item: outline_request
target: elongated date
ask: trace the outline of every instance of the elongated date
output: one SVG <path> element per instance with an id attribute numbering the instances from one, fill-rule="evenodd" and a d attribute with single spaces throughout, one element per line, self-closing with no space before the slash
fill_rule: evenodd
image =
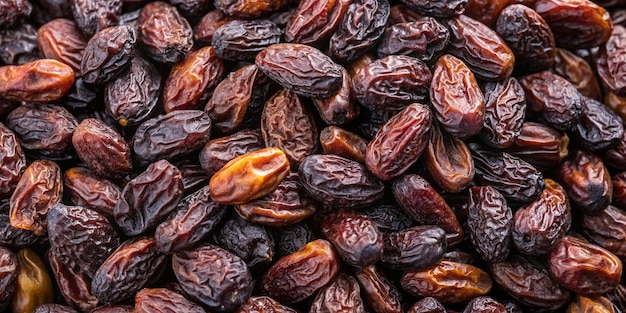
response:
<path id="1" fill-rule="evenodd" d="M 45 102 L 59 100 L 68 93 L 74 82 L 74 72 L 71 67 L 53 59 L 43 59 L 34 61 L 21 65 L 12 65 L 0 66 L 0 98 L 17 101 L 36 102 Z"/>

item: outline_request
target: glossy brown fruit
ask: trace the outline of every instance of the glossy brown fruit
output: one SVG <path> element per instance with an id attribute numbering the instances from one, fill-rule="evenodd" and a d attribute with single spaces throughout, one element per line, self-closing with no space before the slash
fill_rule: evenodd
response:
<path id="1" fill-rule="evenodd" d="M 8 100 L 34 102 L 45 102 L 59 100 L 68 93 L 74 81 L 74 70 L 69 66 L 56 60 L 48 59 L 42 59 L 19 65 L 12 65 L 0 66 L 0 98 Z"/>

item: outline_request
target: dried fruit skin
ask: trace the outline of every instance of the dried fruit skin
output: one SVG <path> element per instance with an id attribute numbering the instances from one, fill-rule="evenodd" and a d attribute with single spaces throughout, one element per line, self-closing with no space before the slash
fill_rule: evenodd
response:
<path id="1" fill-rule="evenodd" d="M 573 136 L 579 141 L 581 146 L 593 151 L 601 151 L 618 145 L 621 140 L 624 130 L 622 119 L 608 107 L 601 102 L 591 98 L 583 97 L 582 105 L 583 107 L 583 112 L 577 125 Z"/>
<path id="2" fill-rule="evenodd" d="M 31 102 L 45 102 L 59 100 L 68 93 L 74 81 L 74 72 L 72 68 L 58 61 L 50 59 L 42 59 L 19 65 L 10 65 L 0 66 L 0 98 L 8 100 Z"/>
<path id="3" fill-rule="evenodd" d="M 595 215 L 600 213 L 611 203 L 613 190 L 610 173 L 601 160 L 597 155 L 581 150 L 576 150 L 568 156 L 557 170 L 557 177 L 567 192 L 572 205 L 577 209 L 586 214 Z"/>
<path id="4" fill-rule="evenodd" d="M 382 256 L 382 263 L 386 266 L 394 269 L 403 270 L 417 270 L 427 268 L 436 264 L 440 261 L 447 247 L 446 232 L 438 226 L 423 225 L 413 227 L 396 232 L 386 234 L 384 238 L 384 248 Z"/>
<path id="5" fill-rule="evenodd" d="M 435 122 L 433 125 L 429 141 L 423 154 L 423 163 L 434 182 L 441 188 L 447 191 L 456 192 L 466 188 L 471 182 L 475 174 L 474 162 L 470 151 L 466 144 L 461 140 L 447 133 Z"/>
<path id="6" fill-rule="evenodd" d="M 428 144 L 428 139 L 431 135 L 432 115 L 428 107 L 422 104 L 416 103 L 410 105 L 397 114 L 384 124 L 369 143 L 366 150 L 365 157 L 365 164 L 370 171 L 379 178 L 383 180 L 388 181 L 401 175 L 409 169 L 418 159 Z"/>
<path id="7" fill-rule="evenodd" d="M 355 267 L 366 267 L 375 263 L 381 259 L 383 251 L 383 237 L 374 223 L 365 216 L 353 211 L 342 210 L 328 215 L 323 219 L 321 230 L 325 237 L 330 241 L 342 260 Z"/>
<path id="8" fill-rule="evenodd" d="M 135 30 L 127 25 L 108 27 L 100 31 L 89 40 L 84 50 L 80 68 L 80 72 L 84 81 L 91 84 L 102 84 L 112 80 L 130 66 L 132 58 L 135 52 L 135 45 L 137 38 Z"/>
<path id="9" fill-rule="evenodd" d="M 333 34 L 335 30 L 340 24 L 351 2 L 350 0 L 326 0 L 320 1 L 310 0 L 300 1 L 298 6 L 289 19 L 285 29 L 285 41 L 289 42 L 312 45 L 313 46 L 324 42 Z"/>
<path id="10" fill-rule="evenodd" d="M 382 272 L 374 265 L 360 269 L 356 274 L 356 276 L 361 286 L 361 291 L 364 299 L 375 312 L 390 313 L 402 313 L 403 311 L 401 301 L 401 296 L 400 292 L 394 284 L 382 274 Z"/>
<path id="11" fill-rule="evenodd" d="M 484 122 L 485 102 L 482 92 L 473 74 L 463 61 L 451 55 L 444 55 L 438 59 L 434 67 L 433 78 L 430 89 L 430 96 L 434 115 L 446 131 L 458 138 L 465 139 L 479 132 L 482 127 Z"/>
<path id="12" fill-rule="evenodd" d="M 323 129 L 320 133 L 320 141 L 322 148 L 324 154 L 334 154 L 349 159 L 362 163 L 364 163 L 367 145 L 367 141 L 363 138 L 356 134 L 336 126 L 330 126 Z"/>
<path id="13" fill-rule="evenodd" d="M 114 210 L 114 218 L 116 223 L 126 235 L 133 236 L 141 234 L 153 229 L 160 223 L 165 220 L 170 213 L 176 208 L 182 196 L 184 190 L 182 180 L 182 176 L 179 169 L 164 159 L 151 164 L 144 172 L 143 172 L 126 184 L 118 201 Z"/>
<path id="14" fill-rule="evenodd" d="M 222 247 L 226 247 L 231 252 L 242 259 L 251 270 L 263 269 L 273 260 L 275 247 L 275 241 L 268 228 L 258 224 L 247 221 L 235 214 L 222 223 L 220 227 L 213 235 L 215 242 Z"/>
<path id="15" fill-rule="evenodd" d="M 14 248 L 20 248 L 34 244 L 40 238 L 31 231 L 24 229 L 13 227 L 10 223 L 10 218 L 8 208 L 9 204 L 10 203 L 6 202 L 7 209 L 5 211 L 4 207 L 1 213 L 0 211 L 0 243 L 2 246 Z"/>
<path id="16" fill-rule="evenodd" d="M 0 295 L 0 310 L 5 310 L 9 305 L 16 288 L 16 281 L 18 277 L 19 267 L 18 259 L 15 253 L 4 247 L 0 247 Z"/>
<path id="17" fill-rule="evenodd" d="M 155 1 L 148 4 L 142 8 L 138 21 L 138 39 L 148 56 L 158 62 L 165 63 L 174 63 L 181 60 L 193 48 L 193 31 L 188 21 L 180 15 L 176 8 L 168 3 L 161 1 Z"/>
<path id="18" fill-rule="evenodd" d="M 212 45 L 215 49 L 216 54 L 223 59 L 237 61 L 254 61 L 257 54 L 265 48 L 273 44 L 279 44 L 281 36 L 281 31 L 277 25 L 268 20 L 262 19 L 256 20 L 233 20 L 223 25 L 216 29 L 212 37 Z"/>
<path id="19" fill-rule="evenodd" d="M 275 300 L 269 297 L 265 296 L 253 296 L 248 299 L 248 301 L 241 306 L 235 313 L 298 313 L 292 309 L 281 304 Z"/>
<path id="20" fill-rule="evenodd" d="M 344 68 L 342 68 L 343 78 L 341 87 L 337 93 L 329 98 L 317 99 L 312 99 L 312 101 L 324 122 L 330 125 L 339 125 L 346 124 L 358 118 L 360 113 L 360 108 L 354 99 L 351 77 L 348 71 Z"/>
<path id="21" fill-rule="evenodd" d="M 83 51 L 87 45 L 87 41 L 74 22 L 67 19 L 55 19 L 41 26 L 37 31 L 37 43 L 44 57 L 50 59 L 55 59 L 71 67 L 76 73 L 80 73 L 80 67 Z"/>
<path id="22" fill-rule="evenodd" d="M 505 149 L 504 151 L 514 156 L 518 157 L 531 164 L 538 170 L 546 170 L 558 166 L 561 162 L 568 154 L 569 137 L 564 133 L 560 132 L 549 126 L 542 124 L 528 121 L 523 123 L 521 128 L 520 133 L 511 146 Z"/>
<path id="23" fill-rule="evenodd" d="M 63 189 L 63 185 L 59 166 L 54 162 L 47 160 L 39 160 L 30 164 L 20 179 L 15 190 L 10 199 L 10 220 L 13 227 L 30 230 L 39 236 L 44 235 L 47 230 L 47 226 L 46 215 L 51 207 L 61 200 Z"/>
<path id="24" fill-rule="evenodd" d="M 504 305 L 492 298 L 487 296 L 480 296 L 470 301 L 463 312 L 464 313 L 476 313 L 485 312 L 502 313 L 506 313 L 508 312 Z"/>
<path id="25" fill-rule="evenodd" d="M 210 140 L 201 150 L 199 156 L 200 164 L 205 171 L 211 176 L 213 175 L 228 162 L 237 157 L 246 153 L 261 149 L 265 147 L 260 130 L 242 130 L 231 135 Z"/>
<path id="26" fill-rule="evenodd" d="M 244 261 L 235 255 L 217 246 L 205 244 L 196 248 L 175 253 L 172 262 L 173 271 L 186 294 L 214 311 L 219 312 L 231 312 L 237 307 L 243 304 L 251 295 L 253 286 L 252 277 Z"/>
<path id="27" fill-rule="evenodd" d="M 619 25 L 615 25 L 608 40 L 601 51 L 596 64 L 599 77 L 607 89 L 619 96 L 626 96 L 626 81 L 624 78 L 624 69 L 625 63 L 623 59 L 623 51 L 626 46 L 626 26 Z"/>
<path id="28" fill-rule="evenodd" d="M 500 262 L 505 260 L 508 256 L 511 250 L 511 233 L 513 226 L 513 214 L 511 209 L 507 204 L 506 200 L 495 188 L 488 186 L 482 187 L 474 187 L 470 188 L 469 212 L 467 221 L 471 240 L 481 257 L 488 262 Z"/>
<path id="29" fill-rule="evenodd" d="M 48 273 L 46 266 L 36 252 L 29 248 L 23 248 L 16 252 L 19 269 L 15 283 L 15 292 L 12 298 L 11 307 L 11 312 L 33 312 L 37 306 L 46 303 L 52 303 L 54 295 L 53 284 L 51 278 Z"/>
<path id="30" fill-rule="evenodd" d="M 363 313 L 366 311 L 360 296 L 360 288 L 356 279 L 346 274 L 340 274 L 330 284 L 319 292 L 312 304 L 309 312 L 332 313 L 346 312 Z"/>
<path id="31" fill-rule="evenodd" d="M 0 44 L 3 48 L 0 52 L 0 61 L 3 61 L 7 65 L 18 65 L 23 64 L 40 59 L 40 53 L 37 41 L 37 29 L 30 24 L 26 23 L 21 24 L 21 25 L 0 31 Z"/>
<path id="32" fill-rule="evenodd" d="M 215 9 L 206 14 L 202 18 L 194 28 L 193 32 L 195 42 L 199 44 L 210 44 L 212 41 L 212 37 L 217 28 L 237 18 L 224 14 L 221 10 Z"/>
<path id="33" fill-rule="evenodd" d="M 78 155 L 87 166 L 97 174 L 104 177 L 121 177 L 128 173 L 132 168 L 130 148 L 128 144 L 120 134 L 100 120 L 92 118 L 82 120 L 72 135 L 72 143 Z"/>
<path id="34" fill-rule="evenodd" d="M 447 312 L 445 308 L 439 301 L 432 297 L 427 297 L 418 301 L 413 305 L 410 308 L 406 313 L 445 313 Z"/>
<path id="35" fill-rule="evenodd" d="M 122 7 L 123 1 L 119 0 L 104 1 L 82 0 L 71 0 L 70 3 L 72 11 L 72 15 L 78 26 L 86 37 L 91 37 L 96 33 L 108 27 L 116 25 L 122 12 Z"/>
<path id="36" fill-rule="evenodd" d="M 385 56 L 395 54 L 410 55 L 428 63 L 432 63 L 441 55 L 448 44 L 450 35 L 449 30 L 432 17 L 426 17 L 415 22 L 398 23 L 394 24 L 387 28 L 381 39 L 376 53 L 380 56 Z"/>
<path id="37" fill-rule="evenodd" d="M 590 296 L 588 297 L 580 295 L 576 295 L 575 299 L 571 302 L 567 309 L 567 313 L 589 313 L 594 312 L 613 313 L 618 312 L 616 306 L 608 299 L 604 297 L 600 296 Z"/>
<path id="38" fill-rule="evenodd" d="M 511 77 L 502 81 L 496 82 L 487 82 L 481 86 L 484 95 L 485 105 L 484 122 L 479 134 L 485 143 L 493 147 L 500 148 L 506 148 L 512 145 L 516 139 L 520 134 L 526 113 L 526 108 L 525 93 L 517 79 Z"/>
<path id="39" fill-rule="evenodd" d="M 581 225 L 584 233 L 591 241 L 599 245 L 605 249 L 621 257 L 626 256 L 626 213 L 614 206 L 610 205 L 598 215 L 584 215 Z"/>
<path id="40" fill-rule="evenodd" d="M 619 284 L 623 269 L 621 260 L 614 254 L 598 246 L 572 236 L 566 236 L 559 241 L 549 255 L 548 260 L 550 272 L 553 278 L 562 286 L 579 294 L 584 295 L 602 294 L 612 290 Z"/>
<path id="41" fill-rule="evenodd" d="M 365 166 L 357 162 L 334 155 L 328 155 L 312 155 L 305 158 L 300 165 L 298 170 L 301 184 L 313 198 L 327 205 L 337 208 L 358 208 L 373 203 L 382 197 L 384 192 L 384 183 L 370 173 Z"/>
<path id="42" fill-rule="evenodd" d="M 47 258 L 60 293 L 68 304 L 83 311 L 90 311 L 98 306 L 98 299 L 91 293 L 91 278 L 83 271 L 73 266 L 75 264 L 65 264 L 74 262 L 66 262 L 66 259 L 63 259 L 56 250 L 51 249 L 48 253 Z"/>
<path id="43" fill-rule="evenodd" d="M 121 188 L 110 181 L 97 176 L 87 169 L 80 167 L 74 167 L 65 171 L 63 179 L 64 185 L 64 190 L 67 194 L 74 205 L 80 206 L 91 209 L 108 217 L 112 217 L 115 206 L 121 194 Z"/>
<path id="44" fill-rule="evenodd" d="M 243 18 L 254 18 L 274 12 L 278 11 L 289 5 L 295 1 L 291 0 L 217 0 L 215 2 L 215 7 L 228 15 Z"/>
<path id="45" fill-rule="evenodd" d="M 284 152 L 277 148 L 270 147 L 244 154 L 230 161 L 212 176 L 209 185 L 211 196 L 215 202 L 223 204 L 242 204 L 254 199 L 262 197 L 273 191 L 290 170 L 290 164 Z"/>
<path id="46" fill-rule="evenodd" d="M 438 264 L 431 268 L 423 270 L 411 271 L 405 271 L 401 279 L 400 283 L 405 290 L 415 296 L 432 297 L 443 303 L 462 303 L 467 302 L 478 296 L 486 295 L 491 290 L 492 282 L 488 274 L 481 269 L 472 265 L 442 260 Z"/>
<path id="47" fill-rule="evenodd" d="M 26 158 L 21 146 L 15 134 L 8 128 L 4 124 L 0 123 L 0 178 L 0 197 L 3 198 L 12 194 L 22 174 L 26 168 Z"/>
<path id="48" fill-rule="evenodd" d="M 10 0 L 6 1 L 2 1 L 0 4 L 0 24 L 3 28 L 7 27 L 7 28 L 15 24 L 31 14 L 33 7 L 28 1 L 24 0 Z"/>
<path id="49" fill-rule="evenodd" d="M 565 78 L 576 87 L 577 90 L 584 96 L 598 100 L 602 100 L 602 92 L 596 76 L 590 64 L 584 59 L 569 51 L 558 47 L 556 50 L 554 65 L 552 69 L 555 73 Z"/>
<path id="50" fill-rule="evenodd" d="M 412 9 L 421 14 L 428 15 L 440 18 L 446 18 L 462 14 L 463 13 L 468 2 L 467 0 L 447 0 L 439 1 L 417 0 L 402 0 L 402 2 Z"/>
<path id="51" fill-rule="evenodd" d="M 182 312 L 199 313 L 203 313 L 206 311 L 200 306 L 190 301 L 180 294 L 165 288 L 144 288 L 135 295 L 135 304 L 134 311 L 138 313 L 149 313 L 172 312 Z"/>
<path id="52" fill-rule="evenodd" d="M 298 302 L 309 297 L 333 279 L 338 274 L 339 268 L 339 260 L 334 251 L 330 243 L 321 239 L 310 242 L 298 251 L 283 257 L 276 261 L 266 272 L 262 279 L 260 287 L 263 293 L 266 294 L 280 302 L 288 304 Z"/>

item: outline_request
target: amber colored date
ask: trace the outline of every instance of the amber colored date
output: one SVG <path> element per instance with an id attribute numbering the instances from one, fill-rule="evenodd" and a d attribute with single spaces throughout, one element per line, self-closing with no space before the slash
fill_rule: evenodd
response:
<path id="1" fill-rule="evenodd" d="M 241 204 L 265 196 L 277 187 L 290 170 L 290 164 L 284 152 L 277 148 L 265 148 L 260 150 L 247 153 L 236 158 L 230 161 L 217 172 L 212 177 L 209 185 L 211 196 L 216 203 L 229 204 Z"/>
<path id="2" fill-rule="evenodd" d="M 306 44 L 314 46 L 329 38 L 339 25 L 351 2 L 348 0 L 325 0 L 321 1 L 315 0 L 300 1 L 297 9 L 293 12 L 287 24 L 284 35 L 287 42 Z"/>
<path id="3" fill-rule="evenodd" d="M 577 295 L 567 308 L 567 313 L 590 313 L 594 312 L 613 313 L 617 313 L 616 305 L 609 300 L 609 299 L 602 296 L 587 296 Z"/>
<path id="4" fill-rule="evenodd" d="M 520 133 L 511 145 L 503 150 L 514 156 L 518 157 L 531 164 L 538 170 L 546 170 L 559 165 L 564 158 L 568 156 L 569 152 L 568 148 L 570 140 L 566 133 L 560 132 L 549 126 L 543 124 L 527 121 L 522 124 Z"/>
<path id="5" fill-rule="evenodd" d="M 23 248 L 16 252 L 19 269 L 15 283 L 15 292 L 11 301 L 11 312 L 32 312 L 40 305 L 46 303 L 52 303 L 54 299 L 54 293 L 52 280 L 49 274 L 46 266 L 37 253 L 30 248 Z"/>
<path id="6" fill-rule="evenodd" d="M 367 141 L 363 138 L 356 134 L 336 126 L 330 126 L 323 129 L 320 133 L 320 140 L 322 148 L 324 154 L 334 154 L 349 159 L 362 163 L 364 163 L 367 146 Z"/>
<path id="7" fill-rule="evenodd" d="M 356 275 L 357 279 L 361 287 L 361 291 L 364 299 L 375 312 L 392 313 L 402 313 L 403 311 L 401 302 L 402 298 L 402 295 L 398 289 L 384 274 L 381 270 L 374 265 L 357 270 Z"/>
<path id="8" fill-rule="evenodd" d="M 343 78 L 341 87 L 337 93 L 330 97 L 318 99 L 311 99 L 323 121 L 330 125 L 339 125 L 346 124 L 353 121 L 359 117 L 360 112 L 360 108 L 354 99 L 351 77 L 348 71 L 344 68 L 342 68 Z"/>
<path id="9" fill-rule="evenodd" d="M 76 167 L 68 169 L 64 173 L 63 179 L 64 185 L 64 190 L 73 204 L 91 209 L 107 217 L 112 217 L 115 206 L 121 194 L 121 188 L 110 181 L 99 177 L 89 170 L 81 167 Z"/>
<path id="10" fill-rule="evenodd" d="M 215 9 L 206 14 L 202 18 L 194 28 L 194 38 L 197 43 L 204 44 L 211 44 L 213 35 L 218 28 L 223 25 L 237 18 L 229 15 L 228 15 L 217 9 Z"/>
<path id="11" fill-rule="evenodd" d="M 73 69 L 69 66 L 55 60 L 49 59 L 41 59 L 21 65 L 12 65 L 0 66 L 0 98 L 17 101 L 36 102 L 45 102 L 58 100 L 65 96 L 69 91 L 75 80 Z"/>
<path id="12" fill-rule="evenodd" d="M 447 191 L 454 192 L 460 191 L 470 184 L 475 174 L 474 162 L 470 151 L 466 144 L 461 140 L 447 133 L 435 122 L 433 125 L 429 142 L 423 154 L 423 163 L 431 178 L 438 186 Z"/>

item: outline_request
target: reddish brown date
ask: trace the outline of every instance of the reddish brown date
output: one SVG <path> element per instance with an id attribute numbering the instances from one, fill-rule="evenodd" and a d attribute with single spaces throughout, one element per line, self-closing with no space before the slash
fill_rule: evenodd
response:
<path id="1" fill-rule="evenodd" d="M 279 302 L 269 297 L 265 296 L 254 296 L 249 298 L 247 302 L 243 304 L 240 308 L 235 311 L 237 313 L 297 313 L 296 311 L 279 303 Z"/>
<path id="2" fill-rule="evenodd" d="M 212 36 L 212 44 L 218 56 L 226 60 L 239 61 L 253 61 L 258 53 L 270 45 L 279 43 L 281 38 L 282 31 L 276 24 L 269 20 L 263 19 L 255 20 L 233 20 L 219 27 Z"/>
<path id="3" fill-rule="evenodd" d="M 557 176 L 562 185 L 567 192 L 570 201 L 573 207 L 586 214 L 595 215 L 600 213 L 611 203 L 613 190 L 611 177 L 609 172 L 600 158 L 595 154 L 581 150 L 576 150 L 569 155 L 561 164 L 557 171 Z"/>
<path id="4" fill-rule="evenodd" d="M 121 193 L 121 189 L 111 181 L 99 177 L 89 170 L 81 167 L 74 167 L 65 171 L 63 178 L 64 186 L 64 190 L 73 204 L 93 210 L 107 217 L 112 217 L 117 202 Z"/>
<path id="5" fill-rule="evenodd" d="M 268 269 L 263 277 L 260 285 L 262 292 L 282 303 L 288 304 L 298 302 L 311 296 L 318 290 L 327 284 L 338 274 L 339 268 L 339 260 L 329 242 L 320 239 L 311 242 L 299 250 L 293 253 L 281 258 Z"/>
<path id="6" fill-rule="evenodd" d="M 142 9 L 138 19 L 138 40 L 142 45 L 147 55 L 151 58 L 158 62 L 165 63 L 174 63 L 183 59 L 186 54 L 190 52 L 193 46 L 193 31 L 188 21 L 182 17 L 176 8 L 168 3 L 163 1 L 155 1 L 147 4 Z"/>
<path id="7" fill-rule="evenodd" d="M 360 269 L 355 273 L 361 287 L 362 296 L 368 305 L 376 312 L 389 313 L 402 313 L 403 311 L 401 302 L 402 298 L 400 292 L 394 284 L 374 265 Z"/>
<path id="8" fill-rule="evenodd" d="M 522 124 L 520 133 L 511 146 L 507 147 L 504 151 L 514 156 L 518 157 L 531 164 L 538 170 L 546 170 L 558 166 L 561 162 L 569 153 L 568 146 L 570 141 L 568 135 L 558 131 L 547 125 L 528 121 Z"/>
<path id="9" fill-rule="evenodd" d="M 601 102 L 591 98 L 583 97 L 582 106 L 583 104 L 583 112 L 577 125 L 573 136 L 583 147 L 593 151 L 601 151 L 618 145 L 621 140 L 624 130 L 622 119 L 608 107 Z"/>
<path id="10" fill-rule="evenodd" d="M 465 10 L 464 14 L 472 18 L 477 20 L 486 25 L 493 28 L 500 13 L 505 7 L 513 2 L 506 0 L 468 0 Z"/>
<path id="11" fill-rule="evenodd" d="M 356 267 L 364 267 L 372 265 L 381 259 L 383 251 L 383 238 L 382 234 L 374 223 L 367 216 L 352 211 L 342 210 L 330 214 L 325 217 L 322 223 L 322 233 L 333 245 L 342 259 L 349 264 Z"/>
<path id="12" fill-rule="evenodd" d="M 441 55 L 448 44 L 450 35 L 449 30 L 442 25 L 435 19 L 431 17 L 426 17 L 413 22 L 397 23 L 392 25 L 385 30 L 377 50 L 378 56 L 385 56 L 394 54 L 409 55 L 428 63 L 432 63 Z"/>
<path id="13" fill-rule="evenodd" d="M 90 311 L 98 306 L 98 299 L 91 293 L 91 278 L 83 271 L 69 263 L 76 263 L 74 262 L 68 262 L 60 256 L 56 250 L 50 249 L 47 255 L 50 266 L 60 292 L 63 297 L 68 304 L 83 311 Z"/>
<path id="14" fill-rule="evenodd" d="M 470 194 L 468 206 L 468 214 L 467 223 L 471 240 L 478 253 L 485 261 L 492 262 L 500 262 L 505 260 L 508 256 L 511 250 L 511 233 L 513 226 L 513 214 L 503 195 L 498 192 L 495 188 L 488 186 L 470 187 Z"/>
<path id="15" fill-rule="evenodd" d="M 613 92 L 619 96 L 626 96 L 626 79 L 623 77 L 625 72 L 624 67 L 626 63 L 623 59 L 623 51 L 626 46 L 626 26 L 619 25 L 615 25 L 608 40 L 601 51 L 597 61 L 597 67 L 598 75 L 608 90 Z"/>
<path id="16" fill-rule="evenodd" d="M 316 99 L 312 99 L 312 101 L 324 122 L 330 125 L 342 125 L 353 121 L 359 117 L 360 112 L 360 108 L 354 99 L 351 77 L 348 71 L 344 68 L 342 68 L 343 77 L 341 89 L 332 96 L 328 98 Z"/>
<path id="17" fill-rule="evenodd" d="M 193 32 L 195 41 L 200 44 L 211 44 L 213 35 L 218 28 L 223 25 L 237 18 L 228 15 L 217 9 L 215 9 L 206 14 L 202 18 L 194 28 Z"/>
<path id="18" fill-rule="evenodd" d="M 581 225 L 585 235 L 593 242 L 620 257 L 626 256 L 626 212 L 617 208 L 617 207 L 610 205 L 598 215 L 584 215 Z"/>
<path id="19" fill-rule="evenodd" d="M 19 270 L 19 263 L 16 254 L 9 249 L 4 247 L 0 247 L 0 274 L 2 278 L 0 280 L 0 309 L 5 310 L 9 305 L 15 291 L 17 278 Z"/>
<path id="20" fill-rule="evenodd" d="M 285 41 L 290 42 L 312 45 L 318 44 L 328 39 L 339 25 L 351 2 L 348 0 L 325 0 L 321 1 L 315 0 L 300 1 L 297 9 L 293 12 L 289 20 L 285 29 Z"/>
<path id="21" fill-rule="evenodd" d="M 21 21 L 31 14 L 33 8 L 32 4 L 28 1 L 24 0 L 10 0 L 8 1 L 4 1 L 0 3 L 0 24 L 3 28 L 12 26 L 17 23 Z"/>
<path id="22" fill-rule="evenodd" d="M 244 18 L 254 18 L 281 10 L 290 4 L 294 2 L 294 0 L 215 0 L 215 7 L 228 15 Z"/>
<path id="23" fill-rule="evenodd" d="M 602 92 L 599 84 L 598 79 L 589 63 L 579 56 L 567 50 L 558 47 L 556 50 L 554 65 L 552 69 L 556 74 L 565 78 L 576 87 L 577 90 L 584 96 L 598 100 L 602 100 Z"/>
<path id="24" fill-rule="evenodd" d="M 76 73 L 80 73 L 80 68 L 83 51 L 87 45 L 87 41 L 81 32 L 73 21 L 68 19 L 55 19 L 41 26 L 37 32 L 37 43 L 44 57 L 50 59 L 55 59 L 71 67 Z"/>
<path id="25" fill-rule="evenodd" d="M 21 146 L 15 134 L 8 128 L 4 124 L 0 123 L 0 178 L 0 197 L 10 196 L 13 192 L 22 174 L 26 168 L 26 158 Z"/>
<path id="26" fill-rule="evenodd" d="M 429 142 L 423 154 L 423 163 L 432 179 L 438 186 L 447 191 L 454 192 L 460 191 L 468 186 L 471 182 L 475 174 L 474 162 L 470 151 L 466 144 L 461 140 L 447 133 L 435 122 L 433 125 Z"/>
<path id="27" fill-rule="evenodd" d="M 181 312 L 198 313 L 204 313 L 205 311 L 201 306 L 189 300 L 180 294 L 165 288 L 144 288 L 135 295 L 135 301 L 134 312 L 141 313 Z"/>
<path id="28" fill-rule="evenodd" d="M 391 268 L 399 270 L 418 270 L 427 268 L 436 264 L 441 260 L 447 247 L 446 232 L 438 226 L 423 225 L 406 229 L 385 235 L 384 240 L 384 248 L 381 261 L 384 265 Z"/>
<path id="29" fill-rule="evenodd" d="M 135 52 L 136 34 L 134 29 L 127 25 L 108 27 L 100 31 L 89 40 L 84 50 L 80 68 L 80 72 L 83 80 L 88 83 L 93 84 L 102 84 L 110 81 L 119 75 L 131 65 L 131 60 Z"/>
<path id="30" fill-rule="evenodd" d="M 462 14 L 463 13 L 468 2 L 467 0 L 452 0 L 434 1 L 436 2 L 425 0 L 403 0 L 402 2 L 406 4 L 410 8 L 421 14 L 432 16 L 440 18 L 446 18 Z"/>
<path id="31" fill-rule="evenodd" d="M 487 82 L 481 86 L 485 100 L 485 107 L 483 128 L 478 133 L 485 143 L 496 148 L 506 148 L 512 145 L 521 132 L 523 123 L 526 113 L 526 108 L 525 93 L 518 81 L 514 78 L 509 78 L 498 82 Z"/>
<path id="32" fill-rule="evenodd" d="M 339 274 L 330 284 L 320 291 L 311 305 L 310 312 L 318 312 L 337 313 L 347 311 L 357 313 L 366 313 L 365 308 L 360 295 L 360 288 L 356 279 L 346 274 Z"/>
<path id="33" fill-rule="evenodd" d="M 211 176 L 214 174 L 227 163 L 233 159 L 239 156 L 265 147 L 260 130 L 253 130 L 245 129 L 230 135 L 210 140 L 201 150 L 199 156 L 200 165 Z"/>
<path id="34" fill-rule="evenodd" d="M 26 63 L 22 65 L 12 65 L 0 66 L 0 98 L 8 100 L 32 102 L 45 102 L 58 100 L 65 96 L 69 91 L 74 82 L 74 70 L 69 66 L 56 60 L 48 59 L 43 59 Z"/>
<path id="35" fill-rule="evenodd" d="M 69 1 L 72 15 L 77 25 L 87 37 L 91 37 L 99 31 L 106 28 L 117 24 L 122 11 L 123 1 L 119 0 L 103 1 L 78 0 Z"/>
<path id="36" fill-rule="evenodd" d="M 324 154 L 334 154 L 349 159 L 362 163 L 364 163 L 367 146 L 367 141 L 363 138 L 356 134 L 335 126 L 330 126 L 323 129 L 320 133 L 320 141 L 322 148 Z"/>

